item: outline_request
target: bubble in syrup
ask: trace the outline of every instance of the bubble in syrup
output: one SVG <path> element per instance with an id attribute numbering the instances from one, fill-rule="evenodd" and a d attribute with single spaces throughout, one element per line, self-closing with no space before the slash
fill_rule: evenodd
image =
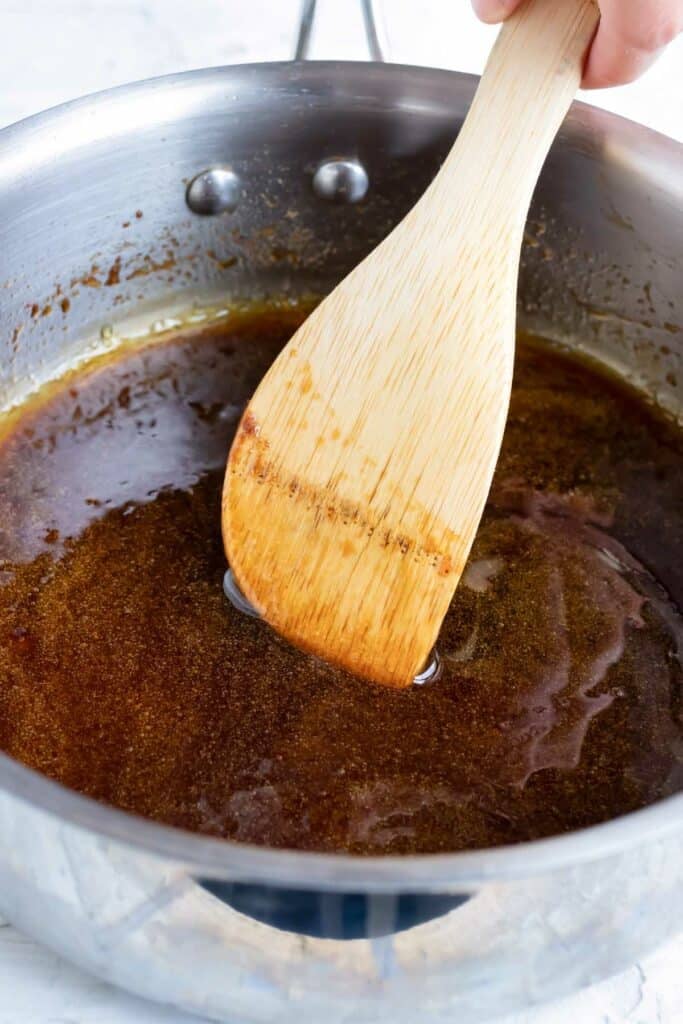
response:
<path id="1" fill-rule="evenodd" d="M 243 594 L 238 586 L 231 569 L 229 567 L 224 576 L 223 583 L 224 594 L 235 608 L 240 612 L 248 616 L 260 619 L 260 615 Z"/>
<path id="2" fill-rule="evenodd" d="M 241 613 L 254 618 L 261 618 L 260 614 L 246 598 L 240 589 L 230 568 L 228 568 L 223 579 L 223 592 L 233 606 Z M 438 651 L 434 649 L 426 666 L 413 680 L 414 685 L 422 685 L 435 681 L 441 676 L 442 666 Z"/>
<path id="3" fill-rule="evenodd" d="M 434 649 L 426 666 L 421 673 L 415 676 L 413 683 L 415 685 L 422 685 L 436 681 L 440 678 L 442 671 L 442 664 L 438 651 Z"/>

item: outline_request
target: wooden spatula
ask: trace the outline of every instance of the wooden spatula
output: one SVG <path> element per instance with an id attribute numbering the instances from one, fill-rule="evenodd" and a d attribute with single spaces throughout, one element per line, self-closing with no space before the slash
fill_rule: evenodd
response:
<path id="1" fill-rule="evenodd" d="M 397 687 L 407 686 L 427 660 L 463 569 L 483 510 L 505 426 L 513 368 L 516 288 L 523 229 L 532 192 L 548 150 L 580 81 L 583 59 L 599 18 L 594 0 L 529 0 L 502 28 L 460 135 L 435 180 L 403 221 L 313 312 L 272 365 L 247 407 L 229 455 L 223 499 L 223 531 L 227 556 L 240 589 L 268 622 L 293 643 L 366 678 Z"/>

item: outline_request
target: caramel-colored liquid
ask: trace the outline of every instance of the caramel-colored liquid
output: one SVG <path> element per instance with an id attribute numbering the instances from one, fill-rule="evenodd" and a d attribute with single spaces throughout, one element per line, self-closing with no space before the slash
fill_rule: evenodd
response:
<path id="1" fill-rule="evenodd" d="M 0 747 L 17 759 L 98 800 L 186 829 L 272 846 L 374 853 L 455 850 L 514 842 L 566 831 L 614 817 L 683 787 L 682 620 L 678 610 L 683 600 L 683 446 L 680 433 L 621 385 L 536 343 L 521 342 L 508 429 L 489 503 L 472 556 L 438 641 L 443 673 L 436 682 L 399 692 L 361 682 L 289 647 L 262 623 L 239 614 L 222 594 L 225 563 L 220 534 L 220 491 L 227 450 L 245 400 L 303 313 L 267 310 L 233 317 L 224 324 L 120 352 L 58 382 L 5 422 L 0 437 Z"/>

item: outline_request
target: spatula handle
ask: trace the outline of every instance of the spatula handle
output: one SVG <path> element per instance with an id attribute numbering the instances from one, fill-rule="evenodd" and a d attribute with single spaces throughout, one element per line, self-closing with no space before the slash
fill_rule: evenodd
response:
<path id="1" fill-rule="evenodd" d="M 497 197 L 509 212 L 516 209 L 523 222 L 543 162 L 580 83 L 585 56 L 599 20 L 599 10 L 594 0 L 527 0 L 504 25 L 492 51 L 471 108 L 456 143 L 445 165 L 437 188 L 450 189 L 458 178 L 468 187 L 487 189 L 495 206 Z"/>

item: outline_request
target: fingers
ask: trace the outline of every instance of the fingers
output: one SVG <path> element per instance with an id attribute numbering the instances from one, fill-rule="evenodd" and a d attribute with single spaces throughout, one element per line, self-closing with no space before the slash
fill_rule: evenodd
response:
<path id="1" fill-rule="evenodd" d="M 623 84 L 638 78 L 654 61 L 664 47 L 674 39 L 683 29 L 683 0 L 601 0 L 601 21 L 587 60 L 582 84 L 583 88 L 601 88 Z"/>
<path id="2" fill-rule="evenodd" d="M 674 40 L 683 29 L 683 0 L 600 0 L 601 20 L 587 59 L 582 83 L 583 89 L 603 88 L 627 83 L 639 77 L 654 61 L 665 46 Z M 519 7 L 523 0 L 472 0 L 475 12 L 482 21 L 493 24 L 503 21 Z"/>
<path id="3" fill-rule="evenodd" d="M 481 21 L 490 24 L 495 24 L 504 21 L 524 0 L 472 0 L 472 4 L 476 14 Z"/>

